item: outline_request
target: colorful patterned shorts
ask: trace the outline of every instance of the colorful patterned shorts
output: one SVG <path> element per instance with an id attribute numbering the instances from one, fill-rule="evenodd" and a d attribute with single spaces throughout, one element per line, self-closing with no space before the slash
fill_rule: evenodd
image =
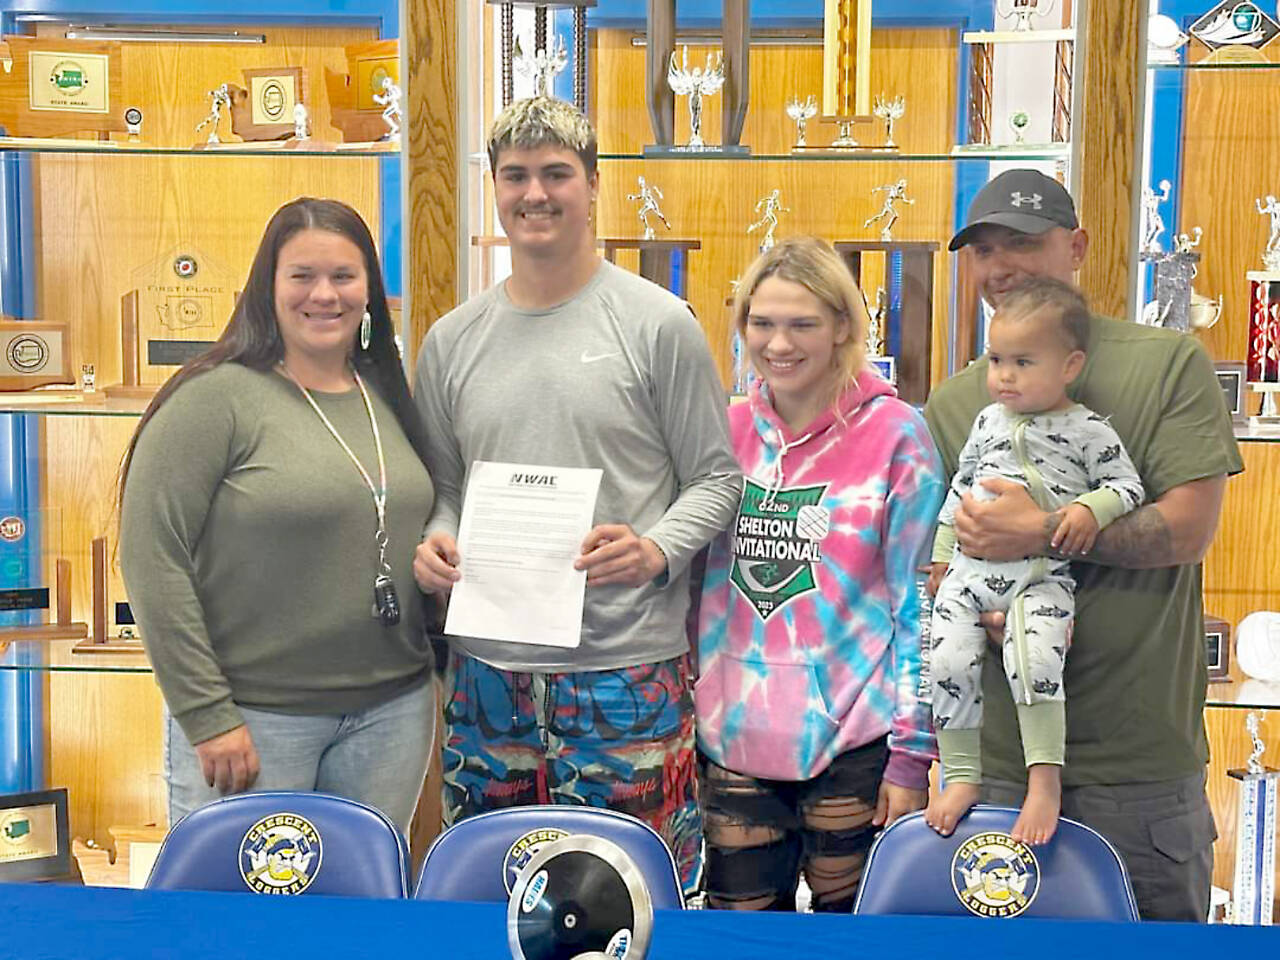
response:
<path id="1" fill-rule="evenodd" d="M 473 658 L 452 652 L 446 684 L 443 766 L 443 812 L 446 825 L 489 810 L 516 805 L 560 803 L 604 807 L 637 816 L 665 838 L 675 857 L 686 893 L 696 891 L 701 879 L 701 820 L 697 797 L 691 669 L 688 655 L 666 661 L 611 670 L 569 673 L 517 673 L 497 669 Z"/>

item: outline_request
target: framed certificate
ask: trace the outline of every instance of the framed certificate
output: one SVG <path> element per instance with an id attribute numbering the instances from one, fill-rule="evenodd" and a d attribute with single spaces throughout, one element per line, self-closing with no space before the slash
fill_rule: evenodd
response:
<path id="1" fill-rule="evenodd" d="M 71 873 L 67 791 L 63 789 L 0 795 L 0 882 L 26 882 L 66 877 Z"/>
<path id="2" fill-rule="evenodd" d="M 1233 423 L 1243 423 L 1247 421 L 1247 412 L 1245 408 L 1246 392 L 1246 366 L 1242 363 L 1221 362 L 1215 364 L 1215 372 Z"/>

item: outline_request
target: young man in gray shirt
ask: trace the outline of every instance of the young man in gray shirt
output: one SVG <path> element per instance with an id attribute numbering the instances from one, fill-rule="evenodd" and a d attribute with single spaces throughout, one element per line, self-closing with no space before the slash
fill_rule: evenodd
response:
<path id="1" fill-rule="evenodd" d="M 701 830 L 696 799 L 692 683 L 685 629 L 689 561 L 732 518 L 742 479 L 728 437 L 725 399 L 701 328 L 687 304 L 667 291 L 598 258 L 593 223 L 598 184 L 596 136 L 587 118 L 565 101 L 538 98 L 516 102 L 496 119 L 487 143 L 498 215 L 511 244 L 512 276 L 440 319 L 426 336 L 418 362 L 415 397 L 428 435 L 428 462 L 438 499 L 414 564 L 418 584 L 426 591 L 448 591 L 467 571 L 456 541 L 467 472 L 477 460 L 602 469 L 594 526 L 583 541 L 575 567 L 588 573 L 581 644 L 575 649 L 453 636 L 445 700 L 444 813 L 446 824 L 496 807 L 534 803 L 588 804 L 626 811 L 649 822 L 672 846 L 687 890 L 698 883 Z"/>

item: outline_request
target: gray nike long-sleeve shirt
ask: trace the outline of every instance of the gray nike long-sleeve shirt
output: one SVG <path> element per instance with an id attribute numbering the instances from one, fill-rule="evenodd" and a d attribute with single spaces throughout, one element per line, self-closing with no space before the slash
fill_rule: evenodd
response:
<path id="1" fill-rule="evenodd" d="M 469 469 L 476 460 L 601 469 L 603 473 L 593 523 L 625 523 L 657 544 L 668 560 L 668 578 L 639 587 L 587 586 L 581 645 L 575 650 L 451 636 L 456 649 L 502 669 L 553 672 L 608 669 L 669 659 L 687 650 L 684 622 L 688 601 L 688 565 L 698 550 L 729 523 L 741 494 L 741 474 L 729 440 L 725 399 L 701 328 L 687 304 L 663 288 L 604 261 L 592 278 L 571 300 L 546 310 L 523 310 L 511 304 L 501 283 L 442 317 L 427 334 L 418 358 L 415 397 L 429 436 L 428 464 L 438 497 L 426 532 L 442 530 L 456 536 Z"/>

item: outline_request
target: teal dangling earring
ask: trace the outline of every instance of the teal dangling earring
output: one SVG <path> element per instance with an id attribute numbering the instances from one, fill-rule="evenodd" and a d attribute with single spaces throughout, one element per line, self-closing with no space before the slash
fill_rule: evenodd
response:
<path id="1" fill-rule="evenodd" d="M 360 346 L 362 351 L 367 351 L 370 345 L 372 320 L 369 310 L 366 308 L 362 317 L 359 330 L 359 338 Z"/>

